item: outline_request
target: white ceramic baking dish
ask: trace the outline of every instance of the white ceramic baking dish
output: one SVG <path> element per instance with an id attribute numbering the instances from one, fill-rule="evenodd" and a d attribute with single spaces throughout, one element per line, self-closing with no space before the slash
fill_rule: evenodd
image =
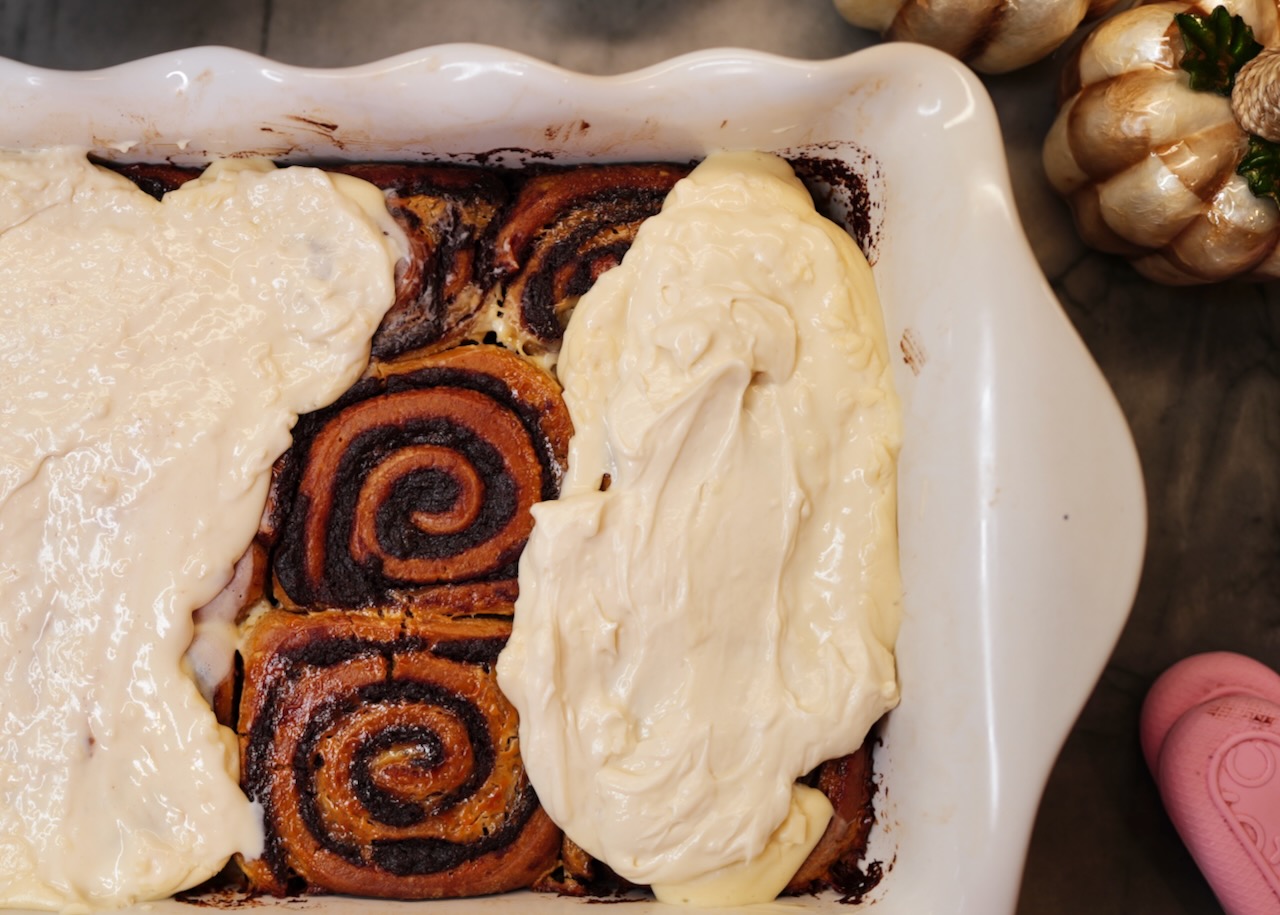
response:
<path id="1" fill-rule="evenodd" d="M 872 857 L 885 863 L 885 879 L 870 896 L 878 915 L 1012 912 L 1036 807 L 1053 760 L 1100 671 L 1127 616 L 1138 580 L 1145 538 L 1145 498 L 1135 450 L 1115 399 L 1045 283 L 1018 223 L 994 110 L 980 83 L 964 68 L 935 51 L 907 45 L 881 46 L 834 61 L 813 64 L 731 49 L 694 54 L 620 77 L 585 77 L 494 48 L 453 44 L 350 69 L 305 71 L 225 48 L 193 49 L 95 72 L 57 73 L 0 60 L 0 146 L 83 145 L 106 157 L 202 163 L 214 156 L 252 152 L 289 160 L 445 158 L 502 149 L 547 152 L 562 160 L 686 160 L 723 146 L 843 156 L 865 176 L 873 195 L 874 258 L 905 414 L 899 521 L 906 610 L 898 646 L 903 704 L 890 715 L 876 759 L 881 785 Z M 577 901 L 525 895 L 433 904 L 443 911 L 569 911 Z M 320 899 L 290 904 L 344 913 L 396 907 L 356 900 Z M 767 910 L 849 911 L 833 898 L 779 901 Z M 147 909 L 158 913 L 187 908 L 170 901 Z"/>

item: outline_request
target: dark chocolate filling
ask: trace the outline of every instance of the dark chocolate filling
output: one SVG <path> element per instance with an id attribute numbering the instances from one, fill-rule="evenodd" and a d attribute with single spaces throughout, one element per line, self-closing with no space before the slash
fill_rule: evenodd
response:
<path id="1" fill-rule="evenodd" d="M 341 719 L 358 710 L 374 705 L 415 704 L 440 707 L 463 723 L 471 746 L 474 765 L 464 782 L 437 799 L 428 807 L 393 795 L 374 784 L 367 767 L 374 755 L 403 740 L 405 734 L 412 731 L 420 743 L 429 738 L 438 750 L 444 746 L 438 737 L 426 727 L 398 728 L 379 733 L 357 750 L 357 759 L 363 759 L 364 767 L 353 773 L 352 792 L 374 821 L 393 827 L 406 827 L 422 822 L 432 814 L 446 811 L 470 797 L 486 782 L 494 770 L 495 754 L 484 715 L 473 703 L 433 683 L 397 680 L 363 687 L 355 695 L 334 696 L 314 711 L 292 761 L 294 787 L 299 793 L 299 818 L 322 847 L 356 864 L 365 860 L 360 846 L 347 842 L 327 829 L 316 798 L 312 778 L 318 746 L 325 736 Z"/>
<path id="2" fill-rule="evenodd" d="M 329 524 L 325 532 L 324 581 L 310 581 L 305 573 L 304 555 L 307 545 L 303 520 L 311 509 L 310 499 L 300 495 L 284 527 L 275 565 L 276 576 L 288 595 L 300 604 L 319 600 L 347 607 L 373 603 L 390 587 L 417 584 L 386 577 L 376 556 L 363 563 L 351 555 L 349 547 L 355 523 L 360 478 L 398 448 L 428 443 L 455 451 L 474 467 L 486 487 L 478 518 L 463 531 L 440 534 L 426 532 L 409 520 L 414 513 L 437 511 L 457 498 L 458 484 L 440 470 L 408 474 L 394 485 L 391 496 L 376 508 L 375 523 L 378 545 L 385 554 L 403 559 L 455 557 L 490 540 L 510 522 L 517 508 L 517 488 L 499 451 L 472 430 L 447 419 L 429 418 L 376 428 L 352 440 L 336 468 L 331 485 L 335 487 Z M 499 561 L 469 577 L 481 578 L 509 564 L 515 557 L 503 555 Z"/>
<path id="3" fill-rule="evenodd" d="M 521 319 L 526 328 L 542 340 L 559 340 L 563 334 L 563 327 L 555 307 L 566 298 L 585 293 L 599 273 L 619 262 L 632 243 L 641 222 L 661 209 L 668 190 L 642 187 L 613 189 L 590 196 L 574 199 L 570 212 L 593 211 L 590 218 L 569 231 L 557 232 L 554 226 L 537 238 L 536 246 L 542 249 L 541 259 L 535 271 L 528 275 L 520 300 Z M 620 238 L 595 248 L 585 244 L 603 230 L 620 234 Z M 562 286 L 557 280 L 567 272 L 568 283 Z"/>
<path id="4" fill-rule="evenodd" d="M 538 800 L 532 786 L 526 785 L 515 805 L 510 811 L 500 827 L 478 841 L 466 844 L 431 838 L 417 838 L 394 840 L 376 840 L 372 843 L 371 856 L 373 863 L 380 868 L 397 876 L 410 876 L 443 872 L 511 845 L 519 836 L 530 818 L 538 807 Z"/>
<path id="5" fill-rule="evenodd" d="M 388 378 L 387 393 L 416 388 L 451 387 L 467 389 L 483 394 L 513 412 L 527 431 L 543 474 L 542 501 L 554 500 L 559 494 L 559 477 L 549 441 L 541 430 L 541 415 L 536 406 L 513 395 L 509 386 L 501 379 L 483 372 L 447 367 L 431 367 Z"/>
<path id="6" fill-rule="evenodd" d="M 412 745 L 420 751 L 414 763 L 426 773 L 443 763 L 445 748 L 438 735 L 425 725 L 400 725 L 372 735 L 354 754 L 352 792 L 373 820 L 394 828 L 409 827 L 466 800 L 485 784 L 495 770 L 496 754 L 484 713 L 466 698 L 453 693 L 433 682 L 392 678 L 331 697 L 315 708 L 291 759 L 288 763 L 303 825 L 323 848 L 356 865 L 372 864 L 398 876 L 436 873 L 502 848 L 514 841 L 538 806 L 533 789 L 527 785 L 499 827 L 476 843 L 457 843 L 425 838 L 372 841 L 367 851 L 326 831 L 311 778 L 323 761 L 319 748 L 324 737 L 343 717 L 370 706 L 389 703 L 429 705 L 442 708 L 464 724 L 473 754 L 473 768 L 461 785 L 433 800 L 430 809 L 387 792 L 373 782 L 369 767 L 378 754 L 394 746 Z M 427 650 L 439 656 L 468 663 L 490 664 L 506 641 L 504 637 L 446 640 L 432 645 L 420 637 L 400 637 L 383 642 L 365 642 L 351 638 L 320 639 L 279 654 L 263 706 L 251 729 L 245 753 L 244 787 L 248 796 L 266 807 L 266 846 L 263 857 L 279 880 L 287 880 L 290 872 L 285 844 L 274 825 L 270 791 L 277 760 L 272 759 L 273 739 L 281 723 L 281 695 L 310 668 L 325 668 L 375 653 L 386 657 Z"/>
<path id="7" fill-rule="evenodd" d="M 418 443 L 449 445 L 454 440 L 486 482 L 485 506 L 474 526 L 462 533 L 430 536 L 406 520 L 410 512 L 443 510 L 457 486 L 444 475 L 427 474 L 404 481 L 404 498 L 393 498 L 378 510 L 376 531 L 383 552 L 401 558 L 454 556 L 485 541 L 510 521 L 515 505 L 515 486 L 496 451 L 473 432 L 442 420 L 413 421 L 371 433 L 352 442 L 334 475 L 333 519 L 326 536 L 325 581 L 310 581 L 305 574 L 305 522 L 311 500 L 296 493 L 314 439 L 329 422 L 340 421 L 344 409 L 382 394 L 442 387 L 459 388 L 479 392 L 513 413 L 526 431 L 542 472 L 541 501 L 558 497 L 559 471 L 548 439 L 542 432 L 538 405 L 521 400 L 501 378 L 469 369 L 436 366 L 358 383 L 333 406 L 301 418 L 295 430 L 295 440 L 277 480 L 276 499 L 281 502 L 280 539 L 272 565 L 280 586 L 297 604 L 323 602 L 347 607 L 374 603 L 390 588 L 416 584 L 385 577 L 379 563 L 356 563 L 348 551 L 358 488 L 351 483 L 395 448 Z M 472 576 L 475 580 L 512 575 L 523 542 L 489 568 Z"/>
<path id="8" fill-rule="evenodd" d="M 463 532 L 440 534 L 427 533 L 412 523 L 408 516 L 418 511 L 435 513 L 452 505 L 461 488 L 445 471 L 432 470 L 409 473 L 397 480 L 388 499 L 376 511 L 377 542 L 384 552 L 397 558 L 452 558 L 492 538 L 507 524 L 517 508 L 516 487 L 499 452 L 470 429 L 437 418 L 424 422 L 411 422 L 397 428 L 397 434 L 384 439 L 381 433 L 370 433 L 353 442 L 339 469 L 334 511 L 340 522 L 329 528 L 328 547 L 330 556 L 340 555 L 340 544 L 348 543 L 355 512 L 356 486 L 342 486 L 342 480 L 357 479 L 370 460 L 378 461 L 397 448 L 412 444 L 434 444 L 461 453 L 485 482 L 485 498 L 478 519 Z"/>

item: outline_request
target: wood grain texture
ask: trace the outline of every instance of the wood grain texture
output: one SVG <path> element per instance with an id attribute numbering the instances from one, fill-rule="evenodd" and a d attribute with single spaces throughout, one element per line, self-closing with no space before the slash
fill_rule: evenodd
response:
<path id="1" fill-rule="evenodd" d="M 1130 623 L 1051 776 L 1034 834 L 1019 907 L 1020 915 L 1197 915 L 1221 911 L 1165 818 L 1137 747 L 1137 715 L 1146 688 L 1165 667 L 1187 654 L 1212 649 L 1238 650 L 1280 669 L 1280 287 L 1231 285 L 1191 291 L 1158 289 L 1117 259 L 1084 251 L 1065 209 L 1048 188 L 1039 165 L 1040 147 L 1053 115 L 1054 86 L 1064 51 L 1028 69 L 984 80 L 996 103 L 1010 161 L 1015 198 L 1034 251 L 1076 327 L 1106 374 L 1132 426 L 1145 471 L 1151 516 L 1146 568 Z M 70 0 L 0 0 L 0 55 L 48 66 L 83 69 L 195 44 L 227 44 L 306 66 L 359 64 L 436 42 L 473 41 L 505 46 L 586 72 L 621 72 L 704 47 L 738 46 L 821 60 L 872 44 L 872 36 L 845 23 L 827 0 L 632 0 L 604 3 L 593 0 L 351 0 L 320 5 L 302 0 L 232 0 L 219 4 Z"/>
<path id="2" fill-rule="evenodd" d="M 0 0 L 0 55 L 44 67 L 81 70 L 99 68 L 158 53 L 202 45 L 225 45 L 261 53 L 265 50 L 272 0 L 228 0 L 216 3 L 174 3 L 161 0 L 113 0 L 107 3 L 90 0 Z"/>

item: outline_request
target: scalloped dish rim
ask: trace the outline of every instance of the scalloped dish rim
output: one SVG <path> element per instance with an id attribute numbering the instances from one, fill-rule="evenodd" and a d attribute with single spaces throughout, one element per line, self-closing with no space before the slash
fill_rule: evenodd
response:
<path id="1" fill-rule="evenodd" d="M 192 48 L 95 71 L 61 73 L 0 59 L 0 86 L 8 116 L 0 127 L 0 146 L 79 145 L 109 159 L 199 162 L 212 155 L 259 153 L 286 160 L 486 158 L 497 162 L 549 156 L 561 161 L 688 160 L 717 148 L 757 148 L 839 156 L 863 176 L 872 192 L 872 259 L 905 415 L 898 504 L 905 612 L 897 647 L 903 702 L 886 720 L 877 750 L 877 823 L 868 857 L 884 864 L 884 878 L 868 896 L 879 915 L 925 912 L 988 914 L 1014 911 L 1032 823 L 1052 764 L 1116 642 L 1136 592 L 1146 537 L 1146 501 L 1136 448 L 1115 398 L 1045 281 L 1017 218 L 995 111 L 977 77 L 951 58 L 919 46 L 892 43 L 818 63 L 735 49 L 696 52 L 615 77 L 581 75 L 510 51 L 479 45 L 440 45 L 355 67 L 327 70 L 293 67 L 229 48 Z M 531 903 L 560 910 L 579 901 L 521 895 L 433 903 L 445 911 L 496 912 Z M 303 904 L 340 915 L 389 908 L 392 904 L 325 896 Z M 757 910 L 850 911 L 832 896 L 783 900 Z M 149 912 L 178 912 L 182 902 L 148 903 Z"/>

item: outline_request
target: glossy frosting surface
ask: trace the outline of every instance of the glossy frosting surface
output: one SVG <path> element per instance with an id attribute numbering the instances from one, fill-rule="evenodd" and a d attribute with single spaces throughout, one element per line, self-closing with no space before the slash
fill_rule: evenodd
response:
<path id="1" fill-rule="evenodd" d="M 898 698 L 892 650 L 900 613 L 894 473 L 901 425 L 877 298 L 867 262 L 845 231 L 816 214 L 807 192 L 782 159 L 756 152 L 713 154 L 671 192 L 662 213 L 646 222 L 621 266 L 605 273 L 581 301 L 568 327 L 558 367 L 576 430 L 561 498 L 535 507 L 535 529 L 523 556 L 514 634 L 499 663 L 500 684 L 521 713 L 521 749 L 539 798 L 570 837 L 630 880 L 655 885 L 660 898 L 685 898 L 733 865 L 777 858 L 766 880 L 716 890 L 717 901 L 735 903 L 773 897 L 803 858 L 830 811 L 791 815 L 795 779 L 822 761 L 857 749 L 869 728 Z"/>
<path id="2" fill-rule="evenodd" d="M 191 612 L 219 592 L 258 525 L 272 462 L 288 446 L 295 415 L 331 401 L 363 371 L 372 333 L 391 300 L 400 239 L 373 187 L 308 169 L 276 170 L 265 162 L 226 162 L 157 203 L 123 178 L 90 165 L 79 150 L 0 154 L 0 680 L 0 906 L 58 909 L 111 906 L 168 895 L 213 875 L 234 851 L 256 852 L 262 843 L 259 817 L 237 787 L 234 737 L 217 725 L 182 661 L 192 635 Z"/>

